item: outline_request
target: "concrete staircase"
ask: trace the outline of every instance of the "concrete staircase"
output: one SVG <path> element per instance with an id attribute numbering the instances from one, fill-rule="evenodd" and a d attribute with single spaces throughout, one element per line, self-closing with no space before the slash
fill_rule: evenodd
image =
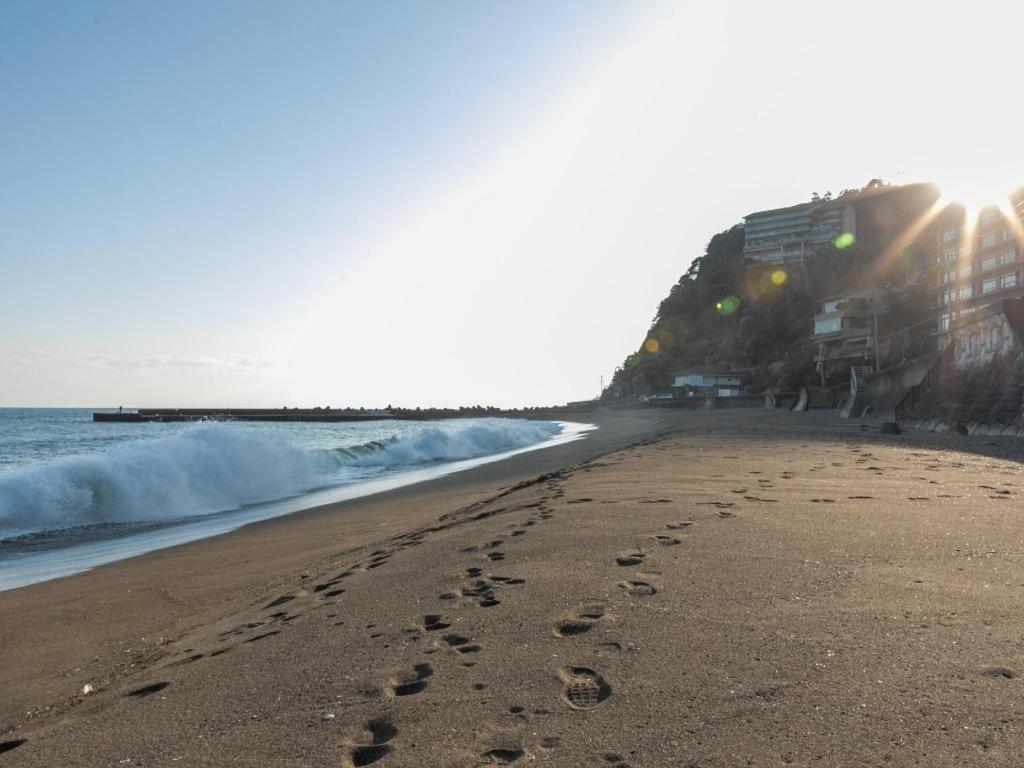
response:
<path id="1" fill-rule="evenodd" d="M 871 367 L 863 366 L 855 366 L 851 368 L 850 389 L 850 396 L 840 415 L 843 419 L 856 418 L 861 418 L 870 403 L 871 398 L 866 385 L 866 377 L 874 371 Z"/>

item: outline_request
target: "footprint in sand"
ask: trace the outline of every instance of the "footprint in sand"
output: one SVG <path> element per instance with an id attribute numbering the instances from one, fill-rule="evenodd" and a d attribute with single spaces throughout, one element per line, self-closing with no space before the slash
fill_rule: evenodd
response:
<path id="1" fill-rule="evenodd" d="M 629 763 L 620 755 L 616 753 L 605 753 L 601 756 L 604 762 L 604 763 L 612 768 L 630 768 Z"/>
<path id="2" fill-rule="evenodd" d="M 281 630 L 274 630 L 258 634 L 244 641 L 246 643 L 250 643 L 258 641 L 275 635 L 280 634 Z"/>
<path id="3" fill-rule="evenodd" d="M 430 632 L 449 628 L 452 624 L 447 618 L 436 614 L 426 614 L 421 620 L 419 626 L 425 631 Z"/>
<path id="4" fill-rule="evenodd" d="M 170 684 L 169 682 L 163 681 L 155 683 L 133 690 L 126 694 L 128 697 L 139 698 L 144 698 L 167 688 Z"/>
<path id="5" fill-rule="evenodd" d="M 562 696 L 566 704 L 574 709 L 591 709 L 602 703 L 609 698 L 612 692 L 612 688 L 599 673 L 589 668 L 568 666 L 560 669 L 558 673 L 560 678 L 564 685 Z"/>
<path id="6" fill-rule="evenodd" d="M 428 663 L 416 664 L 412 671 L 392 675 L 388 682 L 388 694 L 393 697 L 402 697 L 417 694 L 425 690 L 428 684 L 428 680 L 433 674 L 433 666 Z"/>
<path id="7" fill-rule="evenodd" d="M 282 595 L 276 598 L 264 606 L 264 609 L 274 608 L 294 600 L 300 597 L 303 597 L 309 594 L 304 590 L 299 590 L 298 592 Z"/>
<path id="8" fill-rule="evenodd" d="M 350 752 L 348 764 L 352 768 L 358 768 L 376 763 L 392 751 L 389 742 L 397 735 L 398 729 L 387 719 L 375 719 L 366 723 L 364 727 L 365 733 L 361 740 L 370 742 L 353 746 Z"/>
<path id="9" fill-rule="evenodd" d="M 525 752 L 520 746 L 511 746 L 492 749 L 485 752 L 480 756 L 484 764 L 497 765 L 511 765 L 516 763 L 525 757 Z"/>
<path id="10" fill-rule="evenodd" d="M 986 677 L 997 679 L 1012 679 L 1017 676 L 1010 668 L 1002 666 L 990 666 L 981 670 L 981 674 Z"/>
<path id="11" fill-rule="evenodd" d="M 626 591 L 628 595 L 635 597 L 653 596 L 658 591 L 654 586 L 647 582 L 636 580 L 628 580 L 620 582 L 619 586 Z"/>
<path id="12" fill-rule="evenodd" d="M 443 642 L 450 648 L 461 654 L 466 654 L 475 653 L 482 650 L 481 646 L 472 642 L 472 638 L 453 633 L 442 636 Z"/>
<path id="13" fill-rule="evenodd" d="M 642 550 L 627 550 L 619 553 L 615 560 L 618 566 L 626 567 L 639 565 L 645 559 L 646 555 Z"/>
<path id="14" fill-rule="evenodd" d="M 0 742 L 0 754 L 11 751 L 21 746 L 28 741 L 25 739 L 15 739 L 6 741 Z"/>
<path id="15" fill-rule="evenodd" d="M 585 633 L 591 629 L 593 625 L 591 622 L 578 619 L 568 618 L 560 621 L 554 627 L 553 632 L 556 637 L 563 638 L 574 637 Z"/>
<path id="16" fill-rule="evenodd" d="M 196 653 L 176 661 L 172 662 L 171 666 L 181 666 L 187 664 L 193 663 L 205 657 L 205 654 L 201 653 Z"/>
<path id="17" fill-rule="evenodd" d="M 718 500 L 714 501 L 708 502 L 698 502 L 699 504 L 713 506 L 717 508 L 728 508 L 736 506 L 734 502 L 725 502 Z"/>
<path id="18" fill-rule="evenodd" d="M 655 535 L 651 537 L 657 544 L 664 546 L 673 546 L 681 543 L 680 539 L 665 535 Z"/>
<path id="19" fill-rule="evenodd" d="M 496 590 L 525 584 L 525 579 L 491 574 L 484 575 L 481 568 L 470 568 L 466 570 L 467 580 L 462 587 L 439 595 L 439 599 L 448 601 L 465 598 L 475 601 L 480 607 L 492 607 L 500 603 L 496 596 Z"/>
<path id="20" fill-rule="evenodd" d="M 671 523 L 667 524 L 666 528 L 670 530 L 679 530 L 687 528 L 693 525 L 693 521 L 680 521 L 682 522 Z"/>
<path id="21" fill-rule="evenodd" d="M 554 636 L 561 638 L 574 637 L 586 633 L 593 627 L 594 623 L 605 615 L 606 605 L 604 601 L 595 599 L 583 602 L 574 609 L 566 613 L 553 629 Z"/>

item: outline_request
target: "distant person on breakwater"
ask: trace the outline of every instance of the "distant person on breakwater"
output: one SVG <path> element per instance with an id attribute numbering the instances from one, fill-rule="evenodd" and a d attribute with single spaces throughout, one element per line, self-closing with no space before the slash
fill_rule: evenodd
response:
<path id="1" fill-rule="evenodd" d="M 123 407 L 124 406 L 119 406 L 118 408 L 118 412 L 119 414 L 122 413 Z"/>

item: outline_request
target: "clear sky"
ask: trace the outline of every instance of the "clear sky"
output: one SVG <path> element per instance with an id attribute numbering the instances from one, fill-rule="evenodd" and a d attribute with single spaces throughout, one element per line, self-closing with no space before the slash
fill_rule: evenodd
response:
<path id="1" fill-rule="evenodd" d="M 712 235 L 754 210 L 801 202 L 817 192 L 864 185 L 872 177 L 1000 188 L 1020 181 L 1019 38 L 1024 9 L 1006 2 L 625 2 L 621 0 L 402 2 L 58 2 L 14 0 L 0 4 L 0 405 L 380 405 L 547 404 L 595 396 L 601 382 L 641 341 L 659 301 Z"/>

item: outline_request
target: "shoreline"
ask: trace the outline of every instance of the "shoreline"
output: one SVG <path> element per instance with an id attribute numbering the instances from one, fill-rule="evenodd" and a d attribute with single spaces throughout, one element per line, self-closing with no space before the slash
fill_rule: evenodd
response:
<path id="1" fill-rule="evenodd" d="M 79 573 L 107 564 L 167 548 L 226 534 L 253 523 L 303 512 L 310 509 L 368 497 L 406 486 L 414 485 L 488 464 L 507 460 L 521 453 L 542 450 L 585 438 L 596 427 L 592 424 L 561 421 L 562 429 L 560 433 L 535 444 L 471 458 L 432 463 L 403 465 L 379 477 L 359 480 L 346 484 L 313 489 L 296 495 L 254 503 L 237 508 L 178 520 L 141 522 L 146 530 L 137 533 L 129 531 L 119 536 L 100 536 L 62 546 L 45 546 L 37 551 L 31 550 L 31 539 L 23 551 L 11 546 L 7 556 L 0 560 L 0 592 Z M 41 534 L 74 537 L 74 530 L 37 531 L 36 538 Z"/>
<path id="2" fill-rule="evenodd" d="M 320 507 L 57 580 L 0 593 L 3 699 L 0 703 L 0 742 L 26 741 L 0 753 L 0 765 L 156 765 L 437 765 L 526 764 L 681 765 L 912 764 L 924 754 L 928 765 L 1013 764 L 1024 751 L 1022 727 L 1011 707 L 1016 683 L 996 670 L 1024 673 L 1024 656 L 1008 644 L 1022 629 L 1012 585 L 1024 581 L 1024 569 L 999 543 L 1015 541 L 1021 481 L 1020 446 L 937 435 L 886 436 L 837 423 L 833 416 L 751 411 L 604 416 L 596 436 L 363 499 Z M 366 723 L 387 723 L 391 737 L 378 743 Z M 952 721 L 971 727 L 942 731 Z"/>

